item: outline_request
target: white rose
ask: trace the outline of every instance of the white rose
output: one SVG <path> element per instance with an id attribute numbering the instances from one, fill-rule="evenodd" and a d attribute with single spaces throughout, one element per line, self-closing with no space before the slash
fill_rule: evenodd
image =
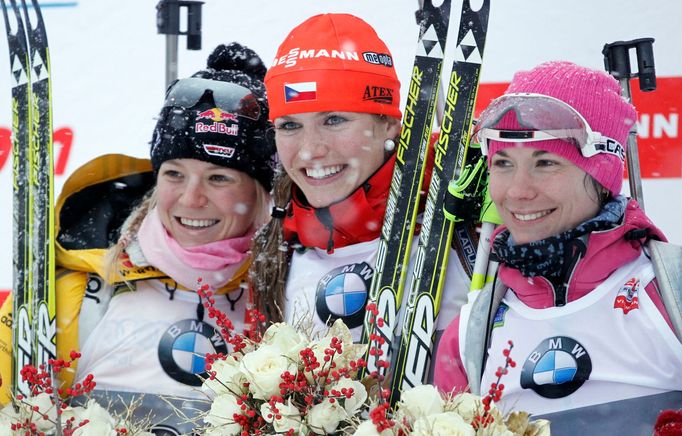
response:
<path id="1" fill-rule="evenodd" d="M 532 427 L 532 433 L 529 433 L 535 436 L 550 436 L 550 421 L 543 419 L 538 419 L 530 422 L 530 427 Z"/>
<path id="2" fill-rule="evenodd" d="M 20 415 L 15 412 L 13 405 L 10 403 L 0 410 L 0 436 L 12 436 L 20 434 L 11 430 L 11 425 L 20 421 Z"/>
<path id="3" fill-rule="evenodd" d="M 298 361 L 300 358 L 299 353 L 307 344 L 305 337 L 298 332 L 295 328 L 288 324 L 284 323 L 275 323 L 268 328 L 264 334 L 260 345 L 271 345 L 280 349 L 282 353 L 291 359 Z"/>
<path id="4" fill-rule="evenodd" d="M 240 434 L 241 430 L 241 426 L 234 421 L 233 414 L 242 414 L 241 406 L 237 404 L 237 398 L 230 394 L 223 394 L 214 398 L 208 414 L 203 420 L 214 428 L 213 430 L 219 430 L 217 434 L 232 435 Z"/>
<path id="5" fill-rule="evenodd" d="M 461 416 L 466 421 L 470 423 L 472 422 L 474 417 L 483 413 L 484 407 L 479 396 L 469 393 L 464 392 L 454 396 L 448 403 L 446 410 L 455 412 Z"/>
<path id="6" fill-rule="evenodd" d="M 362 406 L 367 398 L 367 391 L 363 384 L 358 381 L 347 378 L 342 378 L 337 382 L 330 386 L 329 390 L 334 389 L 338 391 L 342 391 L 342 389 L 353 389 L 353 395 L 349 398 L 344 398 L 340 400 L 349 416 L 354 415 L 357 410 Z"/>
<path id="7" fill-rule="evenodd" d="M 355 436 L 392 436 L 394 433 L 389 429 L 383 430 L 380 434 L 378 431 L 374 423 L 370 420 L 366 420 L 361 423 L 357 428 L 353 434 Z"/>
<path id="8" fill-rule="evenodd" d="M 69 407 L 63 411 L 61 418 L 63 425 L 66 425 L 67 420 L 74 417 L 73 426 L 76 427 L 85 420 L 88 420 L 89 422 L 75 431 L 74 436 L 115 434 L 116 421 L 107 410 L 102 407 L 94 400 L 90 399 L 85 407 Z"/>
<path id="9" fill-rule="evenodd" d="M 244 389 L 243 383 L 246 379 L 241 371 L 239 362 L 233 356 L 228 356 L 224 359 L 216 360 L 211 366 L 211 370 L 216 373 L 215 379 L 207 378 L 204 382 L 202 387 L 204 391 L 211 393 L 216 396 L 228 393 L 238 394 L 243 393 Z"/>
<path id="10" fill-rule="evenodd" d="M 240 368 L 245 377 L 250 384 L 249 389 L 253 394 L 254 398 L 268 400 L 274 395 L 279 395 L 280 391 L 279 385 L 282 381 L 281 376 L 285 371 L 296 372 L 296 366 L 291 360 L 281 354 L 281 351 L 277 348 L 269 345 L 265 345 L 245 355 L 240 362 Z"/>
<path id="11" fill-rule="evenodd" d="M 291 404 L 291 399 L 288 399 L 287 404 L 276 402 L 275 405 L 277 412 L 275 413 L 268 402 L 261 405 L 261 415 L 266 422 L 273 423 L 274 430 L 279 433 L 286 432 L 293 428 L 295 434 L 300 433 L 302 419 L 300 412 L 297 407 Z"/>
<path id="12" fill-rule="evenodd" d="M 476 433 L 472 426 L 468 423 L 460 416 L 453 412 L 445 412 L 421 417 L 414 423 L 413 427 L 412 436 L 475 436 Z"/>
<path id="13" fill-rule="evenodd" d="M 33 413 L 33 423 L 35 423 L 38 430 L 43 432 L 47 432 L 55 428 L 55 424 L 57 419 L 57 413 L 55 405 L 52 402 L 50 395 L 42 393 L 36 396 L 30 397 L 25 400 L 29 404 L 29 408 L 38 407 L 39 413 Z"/>
<path id="14" fill-rule="evenodd" d="M 367 344 L 354 344 L 352 338 L 350 331 L 340 318 L 333 323 L 326 336 L 311 343 L 310 347 L 321 366 L 318 370 L 322 369 L 326 370 L 330 369 L 330 364 L 325 361 L 325 350 L 331 349 L 331 342 L 333 338 L 337 338 L 341 344 L 341 354 L 334 354 L 333 361 L 337 368 L 348 367 L 350 362 L 364 356 L 368 346 Z M 310 374 L 306 374 L 309 381 L 312 381 Z"/>
<path id="15" fill-rule="evenodd" d="M 443 412 L 445 403 L 440 393 L 436 387 L 432 385 L 421 385 L 402 392 L 400 400 L 398 404 L 398 410 L 412 420 L 425 416 L 442 413 Z"/>
<path id="16" fill-rule="evenodd" d="M 332 404 L 327 398 L 325 401 L 312 407 L 307 414 L 307 421 L 313 432 L 320 434 L 333 433 L 337 428 L 340 422 L 348 417 L 344 408 L 336 400 Z"/>

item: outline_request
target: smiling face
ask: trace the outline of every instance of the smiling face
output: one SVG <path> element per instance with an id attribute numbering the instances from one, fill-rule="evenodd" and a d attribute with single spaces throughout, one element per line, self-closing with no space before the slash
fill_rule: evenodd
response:
<path id="1" fill-rule="evenodd" d="M 289 115 L 275 119 L 276 141 L 279 157 L 286 172 L 305 195 L 307 200 L 313 207 L 320 208 L 345 199 L 372 175 L 385 161 L 384 141 L 395 138 L 401 129 L 398 120 L 390 117 L 380 117 L 371 114 L 350 112 L 315 112 Z"/>
<path id="2" fill-rule="evenodd" d="M 500 151 L 491 158 L 489 187 L 491 196 L 504 223 L 509 228 L 515 244 L 523 244 L 543 239 L 564 232 L 597 215 L 600 209 L 597 192 L 592 183 L 586 183 L 586 173 L 569 161 L 555 154 L 528 147 L 510 147 Z"/>
<path id="3" fill-rule="evenodd" d="M 256 182 L 248 175 L 240 171 L 193 159 L 172 159 L 164 162 L 160 167 L 156 187 L 158 212 L 164 226 L 175 240 L 183 247 L 191 247 L 221 240 L 245 235 L 253 226 L 257 211 Z"/>

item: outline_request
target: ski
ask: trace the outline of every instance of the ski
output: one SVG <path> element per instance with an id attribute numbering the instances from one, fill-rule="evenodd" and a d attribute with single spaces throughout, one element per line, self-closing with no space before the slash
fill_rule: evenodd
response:
<path id="1" fill-rule="evenodd" d="M 440 307 L 445 276 L 455 221 L 471 220 L 480 208 L 467 207 L 466 202 L 481 200 L 485 184 L 485 166 L 479 148 L 468 146 L 481 69 L 490 5 L 490 0 L 484 0 L 478 11 L 473 11 L 469 0 L 463 0 L 454 59 L 445 100 L 445 108 L 438 141 L 435 145 L 435 161 L 425 205 L 409 290 L 402 325 L 402 335 L 394 362 L 391 386 L 391 403 L 398 400 L 402 391 L 427 382 L 435 337 L 436 323 Z M 450 190 L 450 198 L 460 200 L 461 209 L 443 211 Z M 453 185 L 448 184 L 452 180 L 456 180 Z"/>
<path id="2" fill-rule="evenodd" d="M 30 131 L 30 83 L 29 54 L 23 21 L 18 6 L 14 0 L 8 5 L 5 0 L 1 0 L 9 50 L 12 87 L 11 93 L 12 119 L 13 202 L 13 328 L 12 351 L 13 360 L 12 383 L 16 393 L 28 394 L 28 385 L 21 382 L 20 368 L 31 363 L 32 349 L 31 303 L 32 299 L 30 281 L 30 247 L 27 239 L 30 232 L 29 189 L 28 183 L 29 163 Z"/>
<path id="3" fill-rule="evenodd" d="M 428 149 L 440 82 L 445 46 L 450 17 L 450 0 L 446 0 L 438 7 L 434 6 L 432 0 L 426 0 L 421 11 L 420 29 L 416 55 L 407 92 L 407 103 L 403 113 L 402 127 L 396 151 L 396 161 L 391 183 L 385 216 L 381 231 L 376 263 L 368 300 L 376 306 L 384 323 L 377 325 L 370 310 L 365 313 L 362 342 L 369 343 L 373 334 L 379 335 L 385 342 L 379 346 L 380 354 L 370 353 L 372 346 L 366 355 L 367 365 L 362 375 L 377 373 L 384 376 L 387 368 L 377 364 L 379 359 L 387 360 L 394 341 L 395 331 L 398 326 L 397 317 L 402 300 L 406 270 L 408 265 L 421 187 L 424 175 L 424 165 Z"/>
<path id="4" fill-rule="evenodd" d="M 33 213 L 31 220 L 32 269 L 33 305 L 33 327 L 35 332 L 33 361 L 36 366 L 47 364 L 48 360 L 56 357 L 56 315 L 54 234 L 55 228 L 54 205 L 54 185 L 52 127 L 52 108 L 49 52 L 44 20 L 37 0 L 31 0 L 32 8 L 35 13 L 35 25 L 31 25 L 26 2 L 22 0 L 25 19 L 25 27 L 30 50 L 31 80 L 31 171 L 31 194 Z"/>
<path id="5" fill-rule="evenodd" d="M 22 382 L 20 374 L 21 368 L 28 363 L 38 366 L 45 363 L 56 355 L 56 306 L 54 284 L 55 255 L 52 241 L 54 237 L 52 124 L 49 52 L 45 27 L 40 8 L 36 0 L 31 0 L 32 21 L 26 1 L 22 0 L 20 9 L 16 0 L 10 0 L 9 8 L 6 0 L 1 0 L 7 33 L 13 84 L 12 92 L 13 136 L 13 221 L 15 258 L 13 276 L 14 295 L 13 352 L 13 385 L 15 393 L 28 394 L 28 387 Z"/>

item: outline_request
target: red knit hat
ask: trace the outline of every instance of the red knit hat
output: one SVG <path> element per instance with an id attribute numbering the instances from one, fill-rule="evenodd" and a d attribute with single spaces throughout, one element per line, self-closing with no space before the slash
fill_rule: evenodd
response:
<path id="1" fill-rule="evenodd" d="M 292 30 L 278 49 L 276 57 L 265 78 L 271 120 L 284 115 L 298 113 L 332 111 L 361 112 L 386 115 L 401 119 L 399 83 L 390 51 L 371 26 L 360 18 L 347 14 L 322 14 L 311 17 Z"/>
<path id="2" fill-rule="evenodd" d="M 581 114 L 593 130 L 617 141 L 625 148 L 630 127 L 636 122 L 636 109 L 622 97 L 619 82 L 605 72 L 584 67 L 568 62 L 546 62 L 528 71 L 522 71 L 515 74 L 505 94 L 520 93 L 531 93 L 545 95 L 556 98 L 568 104 Z M 559 139 L 543 141 L 519 143 L 490 140 L 488 159 L 502 149 L 514 146 L 531 147 L 559 155 L 570 161 L 587 173 L 614 195 L 618 195 L 621 191 L 624 172 L 623 160 L 613 154 L 601 153 L 588 158 L 583 156 L 575 145 Z M 495 127 L 499 129 L 519 130 L 519 126 L 515 117 L 506 115 Z"/>

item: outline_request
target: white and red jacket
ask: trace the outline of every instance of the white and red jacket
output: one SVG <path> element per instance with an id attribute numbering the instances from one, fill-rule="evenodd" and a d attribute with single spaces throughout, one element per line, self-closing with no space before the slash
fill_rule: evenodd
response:
<path id="1" fill-rule="evenodd" d="M 520 271 L 501 265 L 498 278 L 508 289 L 497 309 L 480 386 L 484 393 L 497 378 L 494 374 L 499 366 L 504 366 L 505 358 L 502 353 L 509 340 L 513 341 L 512 357 L 518 364 L 500 381 L 506 386 L 500 405 L 504 410 L 523 410 L 533 414 L 550 413 L 672 391 L 682 391 L 682 345 L 674 334 L 657 290 L 651 262 L 643 252 L 642 240 L 625 237 L 633 230 L 646 229 L 648 236 L 665 239 L 634 201 L 629 201 L 621 224 L 607 231 L 594 232 L 588 236 L 586 255 L 578 261 L 570 276 L 566 305 L 559 307 L 554 306 L 554 292 L 552 284 L 543 277 L 528 278 L 521 275 Z M 449 326 L 441 340 L 436 360 L 435 383 L 443 391 L 462 390 L 468 387 L 467 374 L 463 366 L 464 347 L 471 307 L 480 294 L 471 296 L 460 317 Z"/>

